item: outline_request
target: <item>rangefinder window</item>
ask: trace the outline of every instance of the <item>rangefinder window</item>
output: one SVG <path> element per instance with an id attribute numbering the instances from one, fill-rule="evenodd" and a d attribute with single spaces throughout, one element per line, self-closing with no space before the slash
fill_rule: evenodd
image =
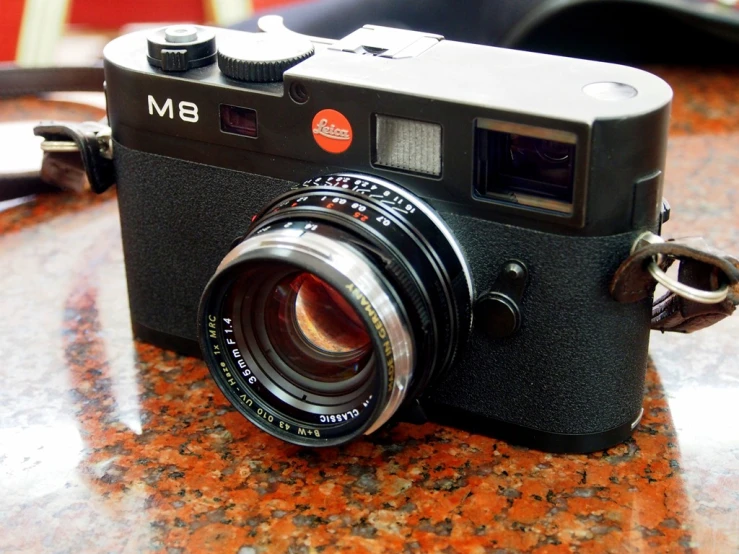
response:
<path id="1" fill-rule="evenodd" d="M 374 114 L 374 131 L 373 135 L 372 164 L 378 167 L 383 167 L 406 173 L 437 177 L 441 176 L 442 168 L 442 128 L 440 124 L 378 114 Z"/>
<path id="2" fill-rule="evenodd" d="M 572 133 L 484 119 L 477 119 L 475 131 L 475 190 L 476 196 L 514 204 L 534 207 L 564 214 L 572 214 L 575 166 L 576 136 Z"/>

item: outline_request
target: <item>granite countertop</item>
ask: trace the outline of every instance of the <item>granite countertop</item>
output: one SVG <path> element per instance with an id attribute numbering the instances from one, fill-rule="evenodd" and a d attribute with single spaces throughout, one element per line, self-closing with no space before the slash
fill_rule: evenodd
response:
<path id="1" fill-rule="evenodd" d="M 739 542 L 739 316 L 693 335 L 653 334 L 643 421 L 631 441 L 592 455 L 551 455 L 434 424 L 403 424 L 340 448 L 309 450 L 288 445 L 261 432 L 232 410 L 211 380 L 203 362 L 134 341 L 131 335 L 115 191 L 99 196 L 48 195 L 0 205 L 0 287 L 2 291 L 0 421 L 0 552 L 224 552 L 233 554 L 339 552 L 491 552 L 656 551 L 737 552 Z M 739 69 L 655 69 L 676 91 L 666 177 L 666 195 L 672 206 L 672 219 L 664 229 L 666 236 L 703 235 L 721 248 L 739 252 Z"/>

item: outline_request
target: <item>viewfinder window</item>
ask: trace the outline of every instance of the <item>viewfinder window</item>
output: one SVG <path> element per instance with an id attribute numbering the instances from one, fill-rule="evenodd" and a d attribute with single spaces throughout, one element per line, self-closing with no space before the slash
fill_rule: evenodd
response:
<path id="1" fill-rule="evenodd" d="M 258 137 L 257 113 L 254 109 L 229 105 L 221 104 L 220 109 L 221 130 L 224 132 L 254 138 Z"/>
<path id="2" fill-rule="evenodd" d="M 508 203 L 540 208 L 565 214 L 573 214 L 573 199 L 576 149 L 576 137 L 574 133 L 564 131 L 478 119 L 475 131 L 475 191 L 478 197 L 484 197 Z"/>

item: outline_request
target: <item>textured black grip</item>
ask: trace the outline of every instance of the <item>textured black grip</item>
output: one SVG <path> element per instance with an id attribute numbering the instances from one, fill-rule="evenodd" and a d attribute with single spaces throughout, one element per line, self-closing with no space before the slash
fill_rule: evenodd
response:
<path id="1" fill-rule="evenodd" d="M 612 298 L 607 287 L 618 266 L 628 255 L 635 233 L 598 237 L 578 237 L 550 234 L 449 213 L 442 213 L 467 255 L 478 296 L 490 289 L 504 260 L 520 259 L 529 270 L 529 281 L 522 303 L 522 325 L 518 333 L 508 339 L 492 339 L 476 328 L 462 357 L 435 387 L 426 400 L 437 409 L 452 407 L 467 413 L 470 420 L 492 418 L 551 433 L 599 433 L 632 422 L 641 408 L 649 335 L 651 298 L 632 304 L 620 304 Z M 133 325 L 157 332 L 144 338 L 159 344 L 156 333 L 192 340 L 196 339 L 196 312 L 202 290 L 235 238 L 243 234 L 254 214 L 276 196 L 290 188 L 294 183 L 130 150 L 116 143 L 115 149 L 123 240 Z"/>
<path id="2" fill-rule="evenodd" d="M 114 150 L 124 252 L 131 312 L 133 322 L 152 330 L 196 341 L 196 324 L 198 303 L 203 289 L 235 239 L 245 233 L 253 215 L 272 198 L 287 190 L 293 183 L 135 151 L 115 143 Z"/>
<path id="3" fill-rule="evenodd" d="M 489 339 L 481 329 L 474 328 L 470 343 L 458 364 L 439 384 L 431 399 L 438 405 L 462 408 L 470 412 L 548 432 L 573 434 L 602 432 L 634 420 L 641 408 L 649 338 L 651 299 L 629 305 L 619 304 L 609 293 L 609 282 L 621 262 L 628 256 L 635 233 L 598 237 L 578 237 L 549 234 L 443 212 L 444 217 L 467 253 L 478 296 L 494 283 L 500 263 L 508 259 L 520 259 L 529 270 L 529 283 L 522 301 L 522 326 L 518 333 L 507 339 Z"/>

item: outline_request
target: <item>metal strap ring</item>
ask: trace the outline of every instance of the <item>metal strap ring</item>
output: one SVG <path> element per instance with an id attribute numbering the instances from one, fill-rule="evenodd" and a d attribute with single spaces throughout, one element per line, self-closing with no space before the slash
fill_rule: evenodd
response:
<path id="1" fill-rule="evenodd" d="M 726 284 L 719 289 L 714 291 L 707 291 L 698 289 L 684 284 L 666 274 L 659 266 L 654 259 L 648 266 L 648 270 L 654 279 L 672 292 L 686 299 L 703 304 L 712 304 L 719 303 L 725 300 L 728 296 L 729 288 Z"/>
<path id="2" fill-rule="evenodd" d="M 41 144 L 41 148 L 44 152 L 53 153 L 66 153 L 79 152 L 79 148 L 74 141 L 44 140 Z"/>

